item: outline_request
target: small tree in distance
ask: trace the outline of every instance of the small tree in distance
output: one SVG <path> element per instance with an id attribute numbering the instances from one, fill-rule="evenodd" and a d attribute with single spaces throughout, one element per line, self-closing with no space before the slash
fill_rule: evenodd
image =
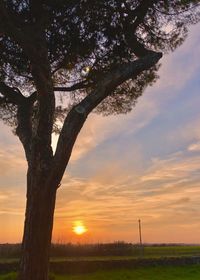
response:
<path id="1" fill-rule="evenodd" d="M 28 166 L 27 175 L 27 200 L 20 273 L 19 280 L 48 280 L 49 254 L 51 240 L 56 193 L 59 187 L 77 137 L 89 114 L 94 110 L 105 115 L 125 113 L 130 111 L 145 88 L 157 79 L 158 62 L 161 58 L 163 52 L 173 50 L 183 42 L 187 34 L 187 25 L 196 23 L 199 19 L 199 1 L 191 0 L 84 0 L 55 1 L 51 0 L 0 0 L 0 117 L 7 124 L 11 125 L 23 145 Z M 55 153 L 53 154 L 51 143 L 52 132 L 60 133 Z M 68 103 L 57 104 L 57 97 L 61 92 L 67 96 Z M 57 123 L 62 123 L 60 129 Z"/>

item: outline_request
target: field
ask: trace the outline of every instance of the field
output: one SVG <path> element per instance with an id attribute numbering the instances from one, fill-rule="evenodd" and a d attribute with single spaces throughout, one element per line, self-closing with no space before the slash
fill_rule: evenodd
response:
<path id="1" fill-rule="evenodd" d="M 97 260 L 126 259 L 149 258 L 176 257 L 185 256 L 200 256 L 200 245 L 146 245 L 142 248 L 137 245 L 127 243 L 119 242 L 114 243 L 106 244 L 81 245 L 75 244 L 57 245 L 52 245 L 51 256 L 51 261 L 56 262 L 63 261 L 86 260 Z M 11 262 L 18 262 L 20 255 L 20 244 L 0 244 L 0 263 Z"/>
<path id="2" fill-rule="evenodd" d="M 58 276 L 54 279 L 59 280 L 105 280 L 109 279 L 114 280 L 126 280 L 130 279 L 139 280 L 190 280 L 195 280 L 200 279 L 200 265 L 195 266 L 173 267 L 165 267 L 161 266 L 157 267 L 142 268 L 121 270 L 103 271 L 85 275 L 62 276 Z"/>
<path id="3" fill-rule="evenodd" d="M 145 246 L 143 250 L 143 257 L 167 257 L 165 256 L 169 257 L 188 256 L 200 256 L 200 246 L 190 246 L 183 245 L 179 246 Z M 138 253 L 139 255 L 139 252 Z"/>
<path id="4" fill-rule="evenodd" d="M 109 279 L 114 280 L 127 280 L 129 279 L 140 280 L 195 280 L 200 279 L 200 246 L 176 245 L 147 245 L 142 248 L 136 245 L 123 243 L 115 243 L 113 244 L 79 245 L 74 245 L 70 244 L 64 245 L 53 245 L 51 256 L 51 271 L 56 274 L 52 274 L 51 280 L 105 280 Z M 18 245 L 0 245 L 0 280 L 12 280 L 16 279 L 16 272 L 8 273 L 8 272 L 17 270 L 19 262 L 20 248 Z"/>
<path id="5" fill-rule="evenodd" d="M 120 270 L 118 269 L 107 271 L 100 271 L 93 273 L 81 275 L 58 275 L 52 276 L 52 280 L 109 280 L 107 279 L 114 280 L 132 280 L 130 279 L 139 280 L 200 280 L 200 265 L 190 265 L 188 266 L 161 266 L 144 268 L 130 269 L 124 269 Z M 0 280 L 13 280 L 17 277 L 15 273 L 11 273 L 9 274 L 0 276 Z"/>
<path id="6" fill-rule="evenodd" d="M 115 260 L 124 259 L 134 259 L 139 257 L 146 258 L 152 258 L 171 257 L 192 256 L 200 256 L 200 245 L 194 246 L 180 245 L 182 246 L 146 246 L 141 249 L 141 248 L 137 247 L 132 249 L 132 252 L 131 249 L 127 255 L 122 254 L 116 255 L 110 255 L 87 256 L 65 257 L 52 257 L 51 260 L 53 261 L 74 260 L 104 260 L 117 259 Z"/>

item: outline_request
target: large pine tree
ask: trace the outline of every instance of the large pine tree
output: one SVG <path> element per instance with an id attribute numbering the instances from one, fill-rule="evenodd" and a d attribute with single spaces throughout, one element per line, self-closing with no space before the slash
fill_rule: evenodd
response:
<path id="1" fill-rule="evenodd" d="M 154 82 L 157 77 L 158 62 L 161 58 L 162 54 L 174 49 L 182 43 L 186 36 L 188 25 L 196 23 L 199 19 L 199 1 L 195 0 L 70 0 L 0 0 L 0 116 L 3 121 L 11 126 L 23 145 L 28 165 L 27 178 L 27 199 L 21 267 L 19 276 L 20 280 L 48 280 L 48 274 L 49 252 L 51 241 L 56 192 L 59 187 L 77 137 L 87 117 L 92 110 L 103 114 L 126 113 L 132 109 L 137 99 L 142 93 L 145 87 Z M 54 131 L 60 134 L 55 153 L 53 154 L 51 143 L 51 138 Z M 69 102 L 61 104 L 56 103 L 59 93 L 67 94 Z M 62 128 L 57 126 L 62 122 Z"/>

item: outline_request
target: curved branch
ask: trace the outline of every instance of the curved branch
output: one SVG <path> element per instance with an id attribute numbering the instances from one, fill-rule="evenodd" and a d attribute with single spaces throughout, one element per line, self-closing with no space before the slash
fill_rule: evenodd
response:
<path id="1" fill-rule="evenodd" d="M 147 0 L 143 0 L 133 11 L 125 4 L 125 0 L 123 2 L 126 8 L 127 12 L 129 16 L 128 17 L 124 17 L 124 12 L 119 2 L 118 5 L 118 9 L 122 26 L 126 41 L 128 45 L 131 50 L 136 56 L 140 58 L 152 53 L 152 51 L 148 49 L 141 43 L 139 41 L 136 35 L 135 36 L 135 31 L 140 24 L 144 21 L 145 16 L 146 16 L 148 11 L 152 6 L 156 4 L 157 0 L 153 0 L 149 1 Z M 134 20 L 132 19 L 137 18 Z"/>
<path id="2" fill-rule="evenodd" d="M 13 88 L 8 86 L 4 83 L 0 81 L 0 93 L 4 96 L 0 98 L 0 104 L 5 103 L 10 103 L 16 105 L 17 105 L 17 124 L 16 133 L 23 145 L 25 152 L 28 163 L 29 162 L 30 154 L 30 145 L 32 134 L 32 126 L 31 121 L 32 111 L 32 107 L 33 103 L 28 98 L 24 97 L 18 88 Z"/>
<path id="3" fill-rule="evenodd" d="M 189 11 L 197 8 L 200 7 L 200 3 L 196 3 L 198 4 L 193 4 L 195 5 L 184 10 L 178 11 L 180 12 L 171 13 L 163 11 L 160 10 L 155 7 L 155 10 L 160 13 L 168 16 L 177 16 L 181 14 L 187 13 Z"/>
<path id="4" fill-rule="evenodd" d="M 96 86 L 95 90 L 90 94 L 83 99 L 79 104 L 72 108 L 66 118 L 62 129 L 60 135 L 54 157 L 53 167 L 51 175 L 49 176 L 49 180 L 52 180 L 58 186 L 63 175 L 68 162 L 70 158 L 73 146 L 80 131 L 87 117 L 92 110 L 97 106 L 109 95 L 115 90 L 115 88 L 127 80 L 131 78 L 135 78 L 144 71 L 149 69 L 153 66 L 159 61 L 162 56 L 162 53 L 151 52 L 146 56 L 129 63 L 123 64 L 112 70 L 103 77 Z"/>

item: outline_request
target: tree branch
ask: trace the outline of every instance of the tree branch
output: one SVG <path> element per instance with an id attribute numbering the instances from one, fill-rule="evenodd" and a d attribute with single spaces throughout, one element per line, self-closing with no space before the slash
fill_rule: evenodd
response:
<path id="1" fill-rule="evenodd" d="M 52 89 L 56 92 L 70 92 L 81 89 L 87 88 L 87 87 L 91 85 L 89 84 L 85 84 L 86 81 L 83 81 L 81 82 L 68 87 L 55 87 Z M 31 102 L 35 102 L 37 99 L 37 91 L 34 92 L 27 98 L 33 101 Z"/>
<path id="2" fill-rule="evenodd" d="M 10 15 L 8 10 L 7 10 L 3 1 L 1 0 L 0 1 L 0 22 L 1 32 L 6 34 L 10 36 L 16 40 L 17 42 L 21 42 L 23 37 L 24 37 L 23 34 L 19 28 L 17 28 L 16 22 L 16 18 L 15 21 L 11 15 Z"/>
<path id="3" fill-rule="evenodd" d="M 122 26 L 126 41 L 128 45 L 131 49 L 134 54 L 138 57 L 143 57 L 147 55 L 152 53 L 152 51 L 146 48 L 143 44 L 139 42 L 137 36 L 135 35 L 135 31 L 138 26 L 143 22 L 146 15 L 150 7 L 151 8 L 157 1 L 158 0 L 154 0 L 148 1 L 150 0 L 143 0 L 132 12 L 128 6 L 126 2 L 126 5 L 124 0 L 123 2 L 124 4 L 127 12 L 129 16 L 128 17 L 124 17 L 124 13 L 123 9 L 120 4 L 119 2 L 118 5 L 118 9 Z M 136 17 L 136 21 L 133 21 L 135 17 Z"/>
<path id="4" fill-rule="evenodd" d="M 41 4 L 39 0 L 32 1 L 33 3 L 32 7 L 33 11 L 32 19 L 33 23 L 30 25 L 25 24 L 22 26 L 18 24 L 16 16 L 15 19 L 12 14 L 6 7 L 4 1 L 0 0 L 0 24 L 1 32 L 12 38 L 15 42 L 21 46 L 31 62 L 31 64 L 36 64 L 37 66 L 38 61 L 38 57 L 44 53 L 38 52 L 39 48 L 43 47 L 42 44 L 44 44 L 45 38 L 44 30 L 45 30 L 44 24 L 42 24 L 44 20 L 44 16 L 39 17 L 42 21 L 38 20 L 38 16 L 35 15 L 37 7 L 39 9 L 40 15 L 43 15 L 41 9 L 42 9 Z"/>
<path id="5" fill-rule="evenodd" d="M 69 92 L 81 89 L 88 88 L 86 87 L 90 86 L 90 84 L 86 84 L 86 83 L 85 79 L 84 81 L 82 81 L 73 85 L 69 87 L 54 87 L 54 91 L 67 92 Z"/>
<path id="6" fill-rule="evenodd" d="M 18 88 L 13 88 L 8 86 L 4 83 L 0 81 L 0 93 L 4 96 L 0 98 L 0 104 L 3 103 L 10 103 L 14 105 L 17 105 L 17 124 L 16 133 L 23 145 L 25 152 L 28 163 L 29 162 L 30 154 L 30 145 L 32 133 L 32 126 L 31 122 L 32 112 L 32 108 L 33 102 L 27 98 L 22 95 Z"/>
<path id="7" fill-rule="evenodd" d="M 52 78 L 51 75 L 51 69 L 48 56 L 48 52 L 45 35 L 45 15 L 43 13 L 41 1 L 37 0 L 35 1 L 31 0 L 31 14 L 32 12 L 31 20 L 32 24 L 28 25 L 26 24 L 22 27 L 16 27 L 12 16 L 6 6 L 4 1 L 0 0 L 0 24 L 6 34 L 12 38 L 17 44 L 19 44 L 30 61 L 31 65 L 31 70 L 37 93 L 38 106 L 37 117 L 37 121 L 33 135 L 34 141 L 32 141 L 32 150 L 37 150 L 40 157 L 46 158 L 45 154 L 52 155 L 51 142 L 51 137 L 54 119 L 55 101 Z M 30 113 L 24 111 L 25 109 L 20 107 L 18 108 L 23 110 L 20 113 L 21 115 Z M 34 96 L 27 100 L 34 103 Z M 38 18 L 37 11 L 43 16 Z M 24 144 L 25 143 L 23 134 L 21 138 Z M 35 158 L 34 164 L 37 164 L 37 158 Z M 29 125 L 24 123 L 21 127 Z"/>
<path id="8" fill-rule="evenodd" d="M 112 70 L 103 77 L 96 86 L 95 90 L 90 94 L 83 99 L 79 104 L 72 108 L 65 120 L 61 131 L 56 150 L 54 158 L 53 170 L 49 180 L 53 180 L 56 184 L 58 186 L 63 175 L 68 162 L 70 158 L 73 146 L 78 135 L 89 113 L 97 106 L 110 94 L 115 90 L 115 88 L 127 80 L 131 78 L 135 78 L 144 71 L 149 69 L 157 63 L 162 56 L 162 53 L 151 52 L 146 56 L 132 62 L 121 65 Z"/>
<path id="9" fill-rule="evenodd" d="M 31 151 L 32 131 L 32 107 L 33 105 L 28 98 L 25 98 L 24 102 L 17 106 L 17 124 L 16 133 L 20 140 L 24 148 L 26 156 L 27 162 L 30 163 L 31 155 Z"/>
<path id="10" fill-rule="evenodd" d="M 125 33 L 126 40 L 133 53 L 138 57 L 140 58 L 152 53 L 153 55 L 153 51 L 148 49 L 141 43 L 140 43 L 135 35 L 135 34 L 132 33 L 132 34 Z"/>
<path id="11" fill-rule="evenodd" d="M 131 16 L 134 17 L 136 16 L 136 19 L 132 25 L 132 28 L 134 29 L 130 30 L 134 33 L 137 28 L 144 20 L 145 16 L 146 16 L 148 11 L 152 6 L 158 2 L 158 0 L 143 0 L 132 12 Z M 127 19 L 128 21 L 128 18 Z"/>
<path id="12" fill-rule="evenodd" d="M 7 103 L 6 98 L 4 97 L 0 97 L 0 105 L 3 104 Z"/>
<path id="13" fill-rule="evenodd" d="M 4 100 L 6 103 L 10 103 L 16 105 L 21 104 L 25 98 L 19 90 L 20 89 L 10 87 L 5 84 L 4 82 L 0 82 L 0 93 L 4 96 Z"/>

